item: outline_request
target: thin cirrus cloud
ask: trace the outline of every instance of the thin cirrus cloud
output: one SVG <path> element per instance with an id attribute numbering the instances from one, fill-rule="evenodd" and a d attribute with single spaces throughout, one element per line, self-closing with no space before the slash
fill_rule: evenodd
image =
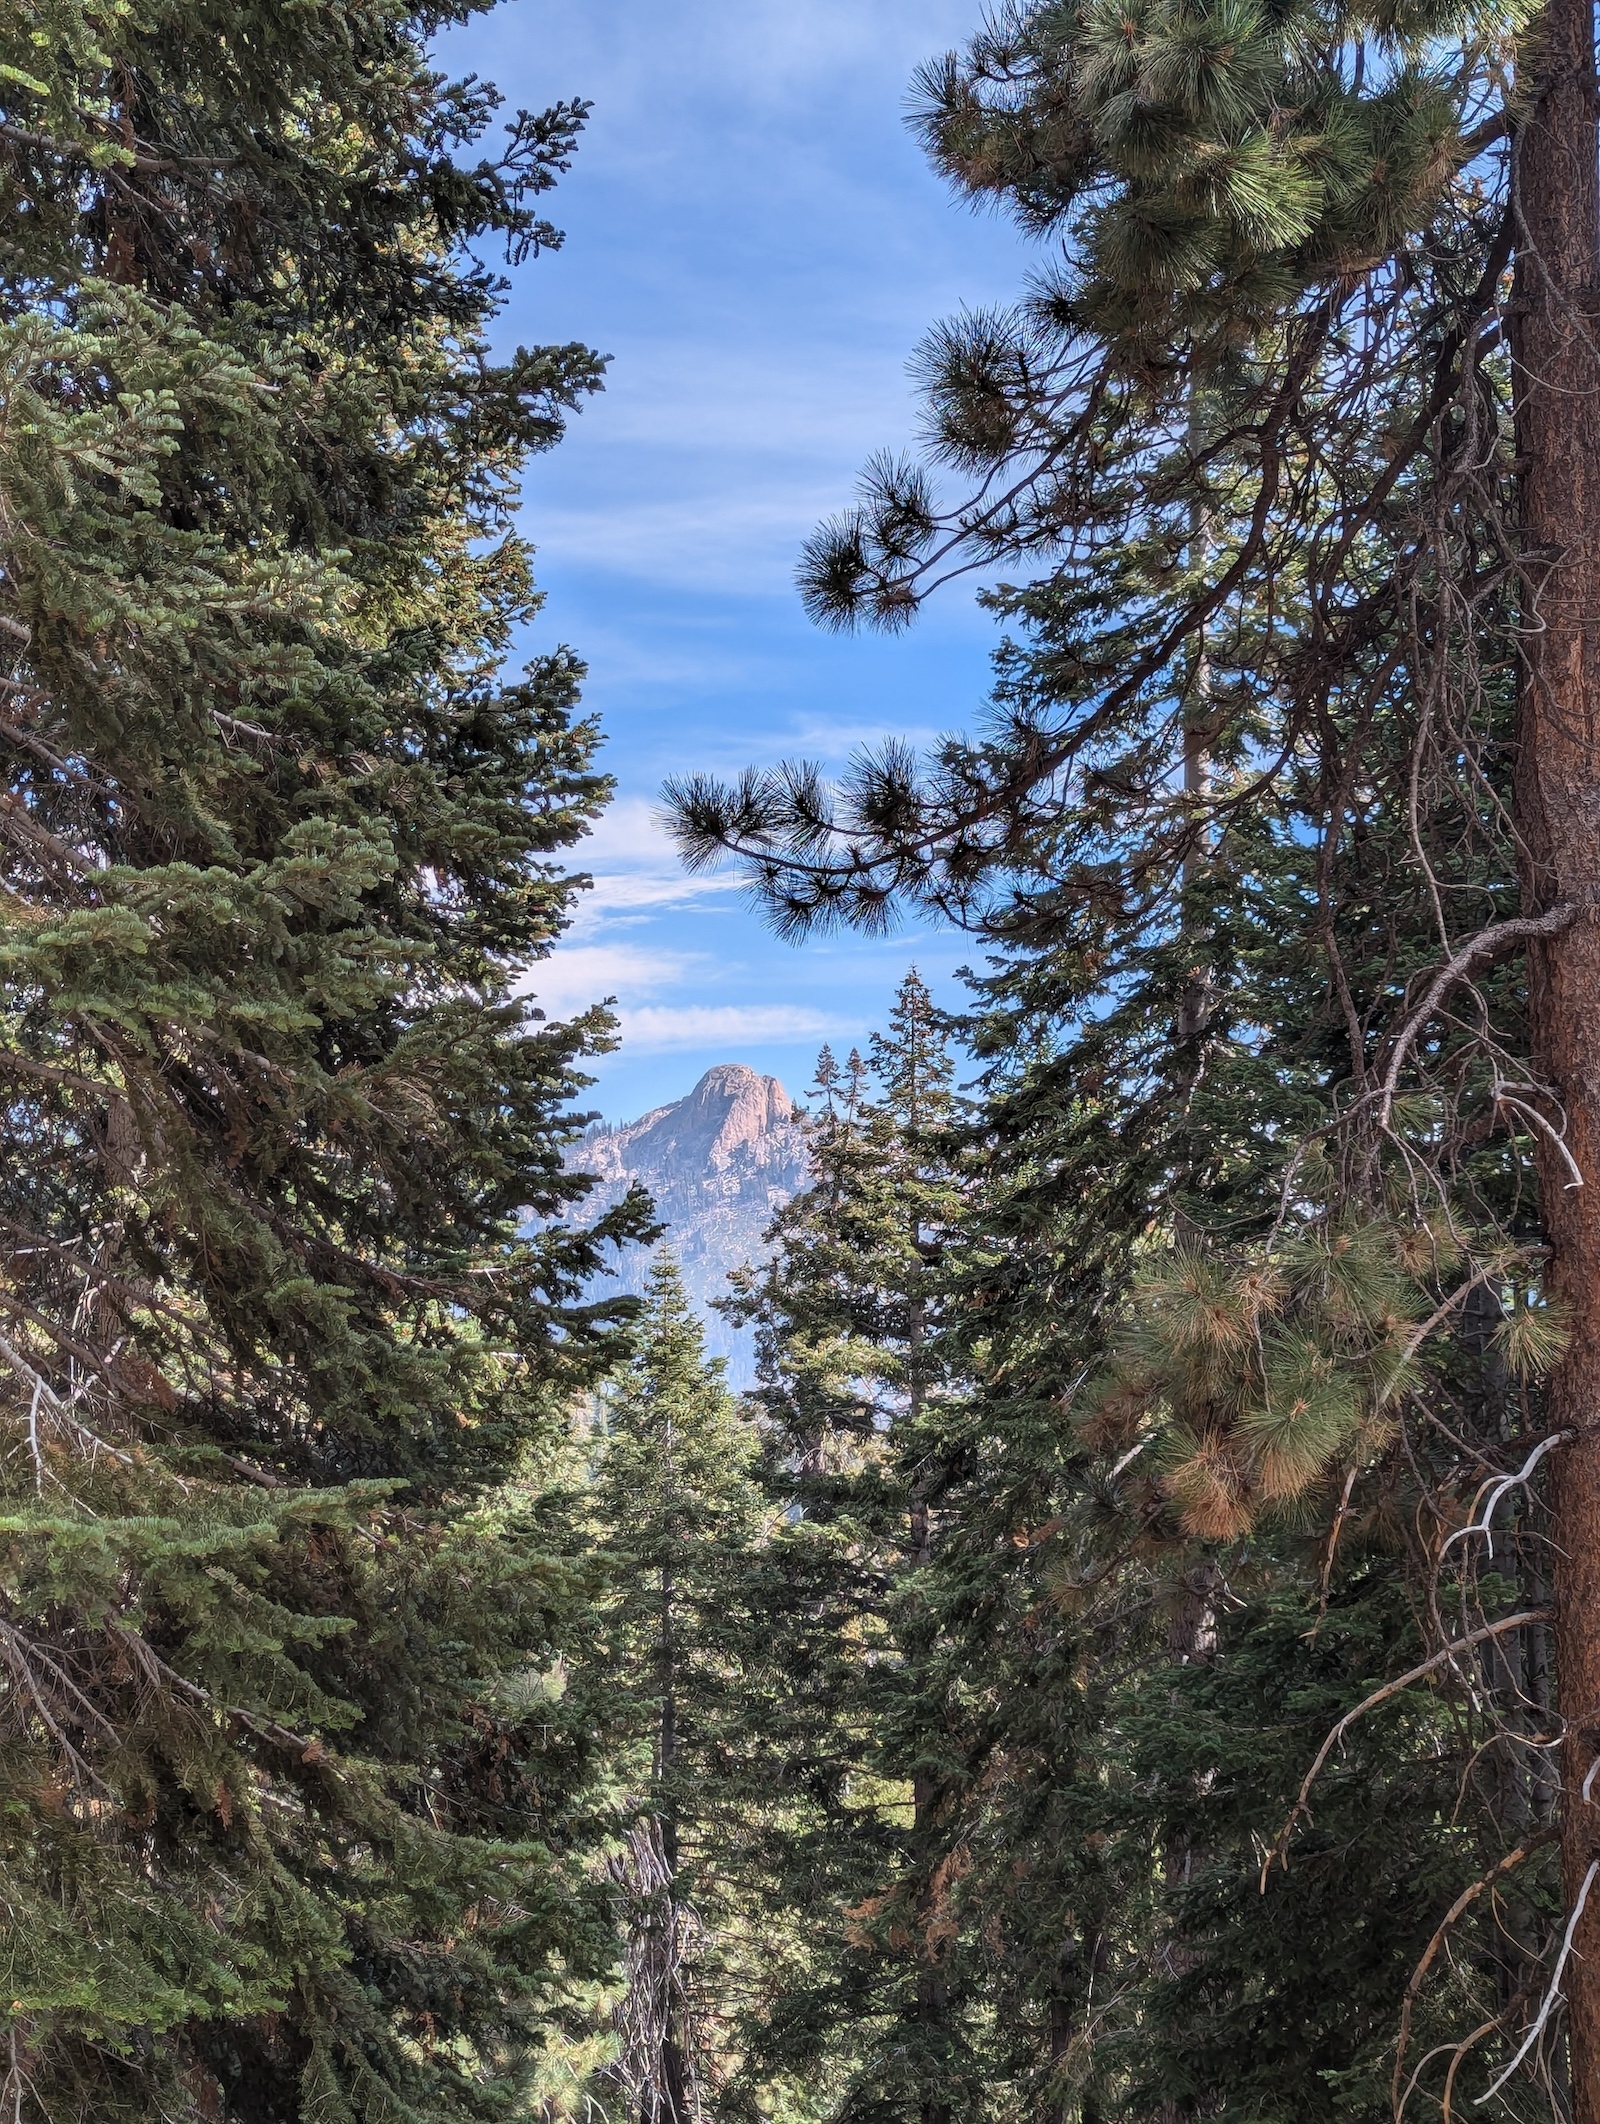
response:
<path id="1" fill-rule="evenodd" d="M 759 494 L 677 493 L 671 498 L 610 507 L 546 508 L 539 521 L 544 548 L 560 555 L 564 566 L 587 566 L 661 588 L 691 589 L 698 594 L 786 594 L 791 586 L 798 546 L 839 497 L 837 489 L 773 480 Z"/>
<path id="2" fill-rule="evenodd" d="M 910 444 L 919 418 L 904 363 L 938 314 L 1015 288 L 1008 268 L 988 287 L 969 276 L 971 216 L 950 208 L 902 125 L 911 69 L 977 28 L 977 0 L 876 0 L 872 8 L 820 0 L 687 0 L 670 11 L 628 0 L 515 0 L 470 39 L 474 59 L 522 99 L 525 82 L 591 97 L 594 113 L 556 210 L 570 231 L 567 249 L 516 284 L 515 328 L 580 335 L 615 355 L 604 398 L 587 408 L 567 447 L 533 473 L 528 490 L 546 563 L 709 596 L 791 595 L 795 555 L 816 522 L 848 502 L 859 467 L 873 451 Z"/>
<path id="3" fill-rule="evenodd" d="M 550 1020 L 568 1017 L 607 1000 L 625 1003 L 672 988 L 690 972 L 691 955 L 663 949 L 657 945 L 608 941 L 564 945 L 530 969 L 521 989 Z"/>
<path id="4" fill-rule="evenodd" d="M 710 895 L 740 889 L 743 881 L 732 875 L 688 877 L 681 870 L 674 872 L 622 872 L 596 877 L 594 887 L 579 911 L 574 924 L 575 934 L 583 935 L 604 924 L 640 919 L 646 912 L 688 907 Z"/>
<path id="5" fill-rule="evenodd" d="M 565 567 L 584 567 L 698 595 L 773 596 L 790 600 L 799 547 L 819 522 L 850 502 L 861 465 L 887 441 L 907 442 L 916 419 L 904 365 L 903 319 L 869 349 L 790 324 L 770 338 L 774 320 L 747 315 L 739 321 L 740 347 L 722 350 L 701 373 L 681 345 L 652 338 L 629 344 L 610 374 L 606 395 L 574 430 L 567 454 L 538 469 L 530 482 L 542 551 Z"/>
<path id="6" fill-rule="evenodd" d="M 905 411 L 904 318 L 893 318 L 884 347 L 864 345 L 860 318 L 850 344 L 812 324 L 749 315 L 730 317 L 727 328 L 740 342 L 711 354 L 654 332 L 631 341 L 629 357 L 611 368 L 600 422 L 614 445 L 671 449 L 697 460 L 704 451 L 755 452 L 764 458 L 785 454 L 815 470 L 824 454 L 852 458 L 862 445 L 881 442 L 881 422 Z"/>
<path id="7" fill-rule="evenodd" d="M 611 941 L 562 947 L 530 971 L 525 991 L 549 1019 L 567 1017 L 608 998 L 615 1000 L 621 1038 L 628 1052 L 641 1056 L 700 1049 L 734 1052 L 752 1046 L 818 1041 L 847 1029 L 837 1017 L 809 1005 L 790 1003 L 679 1003 L 639 1001 L 677 988 L 698 970 L 688 957 L 645 945 Z"/>
<path id="8" fill-rule="evenodd" d="M 558 93 L 585 93 L 619 129 L 619 154 L 630 172 L 705 150 L 697 129 L 708 104 L 730 105 L 733 122 L 760 123 L 810 116 L 818 93 L 879 72 L 902 81 L 911 64 L 972 32 L 979 11 L 966 0 L 880 0 L 868 9 L 855 0 L 686 0 L 675 8 L 643 7 L 620 0 L 554 0 L 538 10 L 539 71 Z M 525 13 L 491 18 L 492 29 L 477 42 L 489 46 L 489 70 L 505 78 L 511 48 L 525 44 L 530 17 Z"/>
<path id="9" fill-rule="evenodd" d="M 841 1029 L 839 1021 L 818 1010 L 799 1005 L 649 1006 L 619 1013 L 623 1041 L 638 1054 L 657 1054 L 680 1050 L 709 1049 L 735 1052 L 744 1047 L 822 1040 Z"/>
<path id="10" fill-rule="evenodd" d="M 984 0 L 640 0 L 508 0 L 440 37 L 440 64 L 498 82 L 513 110 L 576 94 L 594 103 L 579 155 L 552 204 L 568 243 L 515 274 L 499 344 L 581 341 L 614 356 L 604 393 L 587 404 L 561 447 L 529 468 L 522 517 L 548 598 L 532 648 L 568 640 L 590 668 L 583 698 L 605 733 L 599 764 L 618 782 L 613 809 L 564 860 L 594 879 L 557 951 L 528 971 L 528 992 L 554 1017 L 614 996 L 623 1044 L 596 1064 L 596 1103 L 620 1120 L 679 1096 L 710 1063 L 742 1060 L 794 1081 L 825 1039 L 846 1047 L 882 1025 L 910 957 L 944 996 L 967 946 L 930 933 L 885 940 L 837 934 L 798 947 L 773 937 L 736 874 L 687 877 L 656 815 L 666 779 L 697 771 L 724 775 L 801 754 L 834 771 L 885 732 L 915 744 L 982 714 L 995 622 L 954 592 L 905 637 L 828 636 L 807 622 L 794 591 L 796 557 L 819 520 L 850 504 L 860 466 L 877 449 L 914 447 L 920 417 L 906 359 L 937 317 L 1014 299 L 1022 250 L 1003 224 L 956 208 L 903 125 L 911 70 L 979 27 Z"/>
<path id="11" fill-rule="evenodd" d="M 594 882 L 574 908 L 573 937 L 588 940 L 613 924 L 637 921 L 649 913 L 689 906 L 712 895 L 738 889 L 741 881 L 733 874 L 690 875 L 683 866 L 653 804 L 639 797 L 617 798 L 573 851 L 570 867 L 587 873 Z M 635 947 L 617 946 L 620 977 L 636 984 L 641 971 Z M 657 970 L 657 985 L 681 971 L 681 956 L 656 953 L 648 961 Z M 552 965 L 570 961 L 581 950 L 595 951 L 591 943 L 559 947 Z"/>

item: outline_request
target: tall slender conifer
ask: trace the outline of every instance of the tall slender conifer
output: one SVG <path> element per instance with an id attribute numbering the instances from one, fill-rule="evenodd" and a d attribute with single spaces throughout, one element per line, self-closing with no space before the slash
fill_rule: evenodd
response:
<path id="1" fill-rule="evenodd" d="M 570 1861 L 587 1746 L 537 1683 L 563 1632 L 568 1581 L 495 1495 L 605 1353 L 606 1316 L 580 1299 L 606 1235 L 572 1228 L 566 1112 L 604 1021 L 548 1026 L 521 997 L 577 886 L 558 862 L 605 798 L 565 651 L 506 681 L 501 665 L 539 603 L 509 518 L 520 468 L 600 379 L 598 358 L 576 346 L 492 355 L 484 339 L 502 287 L 474 247 L 503 241 L 518 260 L 557 240 L 536 204 L 570 155 L 582 107 L 522 116 L 477 160 L 496 96 L 436 72 L 426 40 L 473 5 L 62 2 L 7 11 L 0 32 L 0 1057 L 7 1151 L 0 1165 L 0 1796 L 6 1895 L 4 2106 L 18 2118 L 408 2119 L 504 2115 L 539 2039 L 543 1998 L 610 1957 L 596 1886 Z"/>
<path id="2" fill-rule="evenodd" d="M 738 2048 L 738 2022 L 753 1944 L 771 1918 L 740 1896 L 740 1848 L 760 1804 L 731 1761 L 729 1741 L 742 1716 L 745 1589 L 763 1518 L 754 1426 L 724 1384 L 721 1360 L 708 1360 L 674 1260 L 667 1256 L 654 1269 L 633 1357 L 606 1389 L 591 1496 L 612 1588 L 602 1636 L 603 1654 L 589 1678 L 592 1714 L 611 1740 L 627 1823 L 626 1842 L 610 1868 L 622 1898 L 626 1987 L 615 2014 L 618 2056 L 612 2073 L 635 2124 L 690 2124 L 713 2109 Z"/>
<path id="3" fill-rule="evenodd" d="M 915 969 L 901 983 L 887 1029 L 841 1068 L 824 1052 L 811 1131 L 813 1183 L 773 1220 L 773 1256 L 739 1309 L 756 1324 L 769 1485 L 789 1517 L 764 1557 L 765 1608 L 752 1611 L 765 1650 L 745 1744 L 781 1799 L 764 1826 L 773 1895 L 794 1910 L 801 1950 L 754 2052 L 799 2074 L 818 2068 L 841 2115 L 937 2123 L 972 2113 L 978 2065 L 964 2028 L 973 2006 L 950 1979 L 960 1867 L 951 1863 L 949 1707 L 958 1687 L 939 1610 L 939 1561 L 956 1417 L 941 1335 L 944 1256 L 961 1198 L 948 1140 L 957 1104 L 946 1027 Z"/>

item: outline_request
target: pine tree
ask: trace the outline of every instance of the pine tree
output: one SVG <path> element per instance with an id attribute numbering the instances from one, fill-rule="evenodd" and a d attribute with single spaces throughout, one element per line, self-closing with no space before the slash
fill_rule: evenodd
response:
<path id="1" fill-rule="evenodd" d="M 1534 1832 L 1532 1860 L 1504 1880 L 1494 1922 L 1458 1921 L 1454 1993 L 1426 1987 L 1413 2009 L 1408 2071 L 1450 2033 L 1480 2027 L 1542 1976 L 1534 1948 L 1560 1914 L 1539 1867 L 1551 1796 L 1527 1744 L 1549 1733 L 1537 1711 L 1540 1623 L 1516 1633 L 1511 1667 L 1452 1676 L 1436 1704 L 1405 1702 L 1355 1728 L 1281 1871 L 1261 1894 L 1261 1862 L 1292 1813 L 1298 1783 L 1326 1732 L 1374 1688 L 1423 1658 L 1407 1603 L 1447 1531 L 1424 1502 L 1464 1439 L 1481 1463 L 1498 1450 L 1514 1404 L 1492 1409 L 1460 1389 L 1431 1403 L 1447 1432 L 1414 1415 L 1407 1440 L 1424 1495 L 1399 1454 L 1357 1453 L 1349 1484 L 1326 1479 L 1291 1503 L 1217 1522 L 1188 1444 L 1151 1421 L 1152 1367 L 1185 1358 L 1177 1388 L 1193 1421 L 1208 1359 L 1229 1387 L 1233 1359 L 1217 1351 L 1240 1321 L 1236 1283 L 1189 1237 L 1185 1282 L 1157 1249 L 1175 1170 L 1187 1218 L 1207 1207 L 1192 1167 L 1147 1156 L 1163 1086 L 1141 1084 L 1137 1057 L 1160 1030 L 1161 998 L 1137 991 L 1088 1026 L 1042 1018 L 1053 991 L 1049 960 L 1034 953 L 995 975 L 973 1036 L 993 1043 L 993 1062 L 964 1157 L 966 1212 L 948 1250 L 947 1362 L 968 1380 L 967 1454 L 947 1497 L 941 1609 L 963 1688 L 947 1834 L 971 1860 L 962 1878 L 960 1943 L 994 2019 L 986 2054 L 996 2115 L 1064 2120 L 1246 2114 L 1264 2119 L 1390 2114 L 1389 2076 L 1404 1994 L 1436 1922 L 1471 1883 Z M 1253 1172 L 1219 1135 L 1212 1179 L 1237 1237 L 1277 1215 L 1267 1104 Z M 1493 1616 L 1539 1606 L 1507 1582 L 1538 1559 L 1538 1530 L 1505 1530 L 1481 1594 Z M 1213 1045 L 1202 1092 L 1233 1107 L 1234 1143 L 1254 1056 Z M 1392 1256 L 1361 1240 L 1343 1271 L 1357 1293 L 1410 1300 Z M 1220 1026 L 1251 999 L 1236 978 L 1217 993 Z M 1283 1051 L 1273 1057 L 1291 1115 L 1298 1092 Z M 1348 1387 L 1336 1379 L 1329 1419 L 1350 1422 Z M 1131 1333 L 1117 1302 L 1133 1286 Z M 1108 1341 L 1126 1369 L 1105 1372 Z"/>
<path id="2" fill-rule="evenodd" d="M 0 490 L 5 1159 L 0 1317 L 6 1534 L 0 1612 L 8 1965 L 4 2096 L 19 2117 L 443 2118 L 505 2114 L 539 2040 L 544 1999 L 610 1958 L 604 1901 L 575 1857 L 589 1744 L 541 1690 L 579 1592 L 498 1494 L 607 1353 L 607 1312 L 580 1302 L 584 1280 L 637 1211 L 587 1233 L 569 1219 L 583 1186 L 560 1166 L 581 1058 L 606 1037 L 601 1018 L 549 1026 L 520 997 L 578 886 L 557 861 L 605 799 L 565 651 L 503 683 L 500 665 L 538 601 L 509 515 L 520 467 L 600 379 L 598 359 L 579 347 L 490 356 L 484 337 L 502 286 L 473 247 L 503 237 L 516 259 L 556 240 L 536 205 L 570 155 L 582 108 L 516 117 L 501 148 L 471 160 L 497 98 L 434 71 L 425 40 L 472 7 L 64 4 L 0 25 Z"/>
<path id="3" fill-rule="evenodd" d="M 1590 1208 L 1581 1187 L 1592 1129 L 1592 830 L 1577 826 L 1600 778 L 1588 710 L 1592 346 L 1577 321 L 1597 248 L 1592 28 L 1562 1 L 1515 27 L 1516 93 L 1508 92 L 1498 20 L 1156 3 L 1008 10 L 923 82 L 922 131 L 938 165 L 970 196 L 1000 199 L 1052 248 L 1018 310 L 940 329 L 923 349 L 931 463 L 876 462 L 856 508 L 817 535 L 801 583 L 823 622 L 905 624 L 935 586 L 969 567 L 1040 570 L 990 599 L 1011 624 L 989 729 L 918 764 L 890 743 L 833 790 L 802 768 L 674 791 L 690 860 L 742 857 L 786 932 L 840 917 L 875 926 L 907 896 L 977 928 L 1001 953 L 974 1036 L 995 1060 L 952 1319 L 991 1443 L 950 1514 L 978 1586 L 968 1658 L 1000 1709 L 970 1760 L 1030 1739 L 1006 1709 L 1038 1648 L 1041 1674 L 1083 1675 L 1082 1717 L 1037 1721 L 1029 1760 L 1090 1798 L 1128 1751 L 1116 1662 L 1161 1696 L 1168 1769 L 1129 1837 L 1088 1846 L 1093 1807 L 1060 1809 L 1062 1872 L 1039 1924 L 1126 1973 L 1170 1942 L 1169 1984 L 1129 1983 L 1125 2042 L 1093 2010 L 1106 1980 L 1081 1966 L 1073 2008 L 1092 2064 L 1062 2058 L 1062 2102 L 1196 2115 L 1249 2095 L 1251 2114 L 1300 2114 L 1328 2088 L 1382 2113 L 1367 2004 L 1267 2073 L 1253 2035 L 1191 2072 L 1173 2046 L 1180 1998 L 1204 1999 L 1215 2029 L 1284 1948 L 1259 1896 L 1247 1944 L 1177 1937 L 1198 1905 L 1178 1880 L 1152 1902 L 1147 1884 L 1180 1838 L 1244 1879 L 1239 1815 L 1197 1804 L 1224 1767 L 1216 1728 L 1197 1752 L 1188 1711 L 1250 1665 L 1284 1603 L 1384 1650 L 1353 1698 L 1425 1661 L 1414 1715 L 1434 1746 L 1450 1704 L 1474 1841 L 1440 1846 L 1431 1800 L 1398 1821 L 1404 1863 L 1445 1872 L 1433 1911 L 1473 1937 L 1456 1966 L 1460 2045 L 1433 2050 L 1431 2092 L 1481 2067 L 1513 2104 L 1566 2101 L 1539 2037 L 1563 1981 L 1574 2118 L 1600 2117 L 1600 1990 L 1562 1947 L 1598 1937 L 1586 1712 L 1594 1682 Z M 1166 1674 L 1139 1602 L 1223 1564 L 1252 1587 L 1205 1673 Z M 1567 1719 L 1559 1790 L 1534 1753 L 1548 1742 L 1548 1605 L 1536 1507 L 1487 1564 L 1484 1499 L 1526 1498 L 1537 1465 L 1551 1468 L 1558 1688 Z M 1321 1931 L 1288 1989 L 1320 1997 L 1350 1935 Z M 1438 1973 L 1426 1925 L 1387 1965 L 1395 2022 L 1414 2014 L 1402 1954 Z M 1426 1621 L 1420 1642 L 1373 1626 L 1401 1581 Z M 1540 1865 L 1560 1811 L 1564 1908 Z M 997 1850 L 1021 1857 L 1023 1831 L 977 1813 Z M 1119 2040 L 1159 2066 L 1152 2079 L 1116 2068 Z M 1505 1920 L 1481 1899 L 1511 1869 Z"/>

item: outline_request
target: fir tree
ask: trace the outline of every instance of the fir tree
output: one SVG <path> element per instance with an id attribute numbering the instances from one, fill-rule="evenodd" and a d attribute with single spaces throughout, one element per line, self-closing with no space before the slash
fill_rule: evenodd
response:
<path id="1" fill-rule="evenodd" d="M 630 1819 L 624 1852 L 613 1864 L 627 1930 L 626 1991 L 616 2013 L 619 2053 L 615 2072 L 637 2124 L 688 2124 L 727 2069 L 740 1959 L 749 1949 L 730 1879 L 739 1838 L 736 1780 L 726 1752 L 739 1686 L 736 1630 L 749 1554 L 761 1528 L 762 1499 L 754 1468 L 755 1432 L 723 1384 L 721 1360 L 708 1361 L 674 1261 L 666 1255 L 655 1266 L 634 1354 L 602 1397 L 604 1432 L 591 1496 L 614 1588 L 592 1686 L 628 1795 Z"/>
<path id="2" fill-rule="evenodd" d="M 533 1685 L 556 1651 L 577 1592 L 497 1493 L 606 1355 L 606 1312 L 579 1302 L 607 1235 L 572 1228 L 568 1107 L 604 1021 L 547 1026 L 520 996 L 577 889 L 558 861 L 605 798 L 567 652 L 502 682 L 501 662 L 538 603 L 509 516 L 519 470 L 601 375 L 584 349 L 486 350 L 500 284 L 472 247 L 502 237 L 518 259 L 555 240 L 536 204 L 570 155 L 581 107 L 515 118 L 501 147 L 472 160 L 497 98 L 433 70 L 425 40 L 471 7 L 158 5 L 12 10 L 0 32 L 1 739 L 7 1157 L 0 1194 L 6 1560 L 0 1606 L 8 1962 L 4 2097 L 20 2117 L 439 2118 L 505 2114 L 539 2040 L 543 1998 L 610 1957 L 603 1905 L 572 1853 L 588 1746 Z"/>
<path id="3" fill-rule="evenodd" d="M 959 1204 L 959 1185 L 944 1144 L 955 1107 L 945 1027 L 914 969 L 900 986 L 888 1030 L 842 1069 L 823 1051 L 810 1142 L 814 1182 L 773 1220 L 773 1257 L 741 1308 L 756 1323 L 769 1484 L 790 1517 L 764 1554 L 766 1606 L 753 1609 L 770 1661 L 748 1742 L 793 1810 L 772 1815 L 768 1831 L 774 1899 L 799 1913 L 797 1950 L 752 2055 L 803 2078 L 818 2074 L 838 2117 L 931 2121 L 973 2112 L 964 2001 L 952 1993 L 947 1964 L 949 1871 L 943 1831 L 951 1676 L 931 1580 L 940 1539 L 950 1398 L 939 1329 L 942 1253 Z"/>

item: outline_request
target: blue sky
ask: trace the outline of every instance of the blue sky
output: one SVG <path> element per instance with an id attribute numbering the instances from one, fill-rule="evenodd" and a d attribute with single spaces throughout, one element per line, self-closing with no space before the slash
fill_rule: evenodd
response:
<path id="1" fill-rule="evenodd" d="M 614 994 L 624 1047 L 600 1065 L 592 1104 L 618 1120 L 682 1094 L 713 1061 L 744 1060 L 803 1090 L 821 1039 L 846 1047 L 881 1022 L 898 977 L 912 960 L 943 992 L 971 946 L 918 928 L 881 941 L 835 936 L 794 947 L 773 939 L 730 880 L 685 878 L 654 815 L 665 776 L 801 754 L 839 765 L 854 746 L 890 730 L 920 740 L 971 722 L 985 695 L 994 628 L 964 591 L 950 591 L 907 637 L 828 637 L 808 625 L 792 586 L 797 548 L 818 519 L 847 501 L 858 469 L 873 450 L 910 443 L 916 425 L 905 360 L 938 316 L 1014 298 L 1028 264 L 1006 224 L 958 205 L 926 167 L 902 120 L 911 70 L 973 29 L 979 0 L 508 0 L 493 14 L 444 40 L 442 62 L 496 81 L 513 107 L 582 95 L 595 107 L 579 158 L 551 204 L 567 247 L 519 272 L 503 335 L 524 342 L 582 340 L 614 356 L 608 388 L 526 481 L 524 519 L 548 598 L 537 641 L 568 641 L 591 666 L 585 701 L 602 717 L 618 800 L 578 858 L 598 879 L 576 929 L 532 985 L 552 1016 Z"/>

